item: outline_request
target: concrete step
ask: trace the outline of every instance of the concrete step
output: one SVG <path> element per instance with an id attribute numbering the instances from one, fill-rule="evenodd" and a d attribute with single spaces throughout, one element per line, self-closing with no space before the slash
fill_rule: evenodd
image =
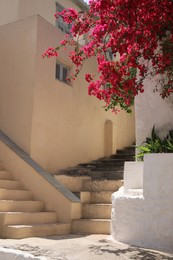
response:
<path id="1" fill-rule="evenodd" d="M 100 166 L 96 167 L 91 170 L 91 174 L 94 172 L 98 171 L 109 172 L 113 171 L 114 172 L 119 172 L 119 171 L 123 172 L 124 170 L 124 166 L 118 166 L 114 165 L 116 166 L 110 166 L 112 167 L 106 166 Z"/>
<path id="2" fill-rule="evenodd" d="M 98 162 L 97 165 L 101 164 L 106 165 L 107 163 L 108 167 L 110 164 L 110 166 L 114 165 L 112 166 L 117 165 L 123 165 L 125 161 L 132 161 L 130 160 L 134 161 L 134 159 L 132 155 L 131 157 L 119 158 L 117 159 L 115 154 L 115 158 L 104 159 L 100 161 L 99 160 L 99 164 Z"/>
<path id="3" fill-rule="evenodd" d="M 2 238 L 17 239 L 29 237 L 42 237 L 54 235 L 66 235 L 70 233 L 71 224 L 67 223 L 54 223 L 50 224 L 46 224 L 30 225 L 14 225 L 2 226 L 0 230 L 0 237 Z"/>
<path id="4" fill-rule="evenodd" d="M 8 171 L 4 170 L 0 170 L 0 180 L 12 180 L 13 178 L 12 174 Z"/>
<path id="5" fill-rule="evenodd" d="M 105 179 L 107 180 L 83 180 L 82 185 L 83 183 L 82 188 L 81 190 L 84 191 L 92 191 L 96 192 L 103 191 L 114 191 L 114 192 L 118 190 L 123 184 L 123 181 L 121 180 L 109 180 Z"/>
<path id="6" fill-rule="evenodd" d="M 79 197 L 81 201 L 81 203 L 90 203 L 91 201 L 91 192 L 87 191 L 82 191 L 79 193 Z"/>
<path id="7" fill-rule="evenodd" d="M 73 220 L 72 222 L 72 226 L 71 233 L 76 234 L 110 234 L 110 223 L 111 221 L 107 219 L 82 219 L 78 220 Z"/>
<path id="8" fill-rule="evenodd" d="M 19 181 L 13 180 L 0 180 L 0 189 L 14 189 L 12 190 L 17 189 L 22 189 L 21 183 Z"/>
<path id="9" fill-rule="evenodd" d="M 122 153 L 121 155 L 121 153 L 117 153 L 117 154 L 111 156 L 110 158 L 113 159 L 122 159 L 126 161 L 127 160 L 133 160 L 134 162 L 135 158 L 134 155 L 135 157 L 135 152 L 132 152 L 127 154 L 126 153 Z"/>
<path id="10" fill-rule="evenodd" d="M 41 201 L 21 201 L 5 200 L 1 200 L 0 203 L 0 211 L 3 212 L 13 212 L 11 211 L 18 212 L 36 212 L 43 211 L 44 205 L 45 204 Z"/>
<path id="11" fill-rule="evenodd" d="M 112 160 L 108 161 L 109 162 L 105 161 L 101 161 L 96 163 L 92 163 L 81 166 L 82 167 L 84 167 L 90 170 L 90 171 L 94 170 L 98 168 L 109 168 L 113 167 L 115 168 L 122 167 L 124 166 L 124 162 L 126 161 L 122 160 L 121 162 L 117 161 L 119 162 L 110 161 Z"/>
<path id="12" fill-rule="evenodd" d="M 98 170 L 100 171 L 95 171 L 91 173 L 92 180 L 93 179 L 105 179 L 112 180 L 110 179 L 115 180 L 122 180 L 123 178 L 123 171 L 106 171 L 102 170 L 104 171 Z"/>
<path id="13" fill-rule="evenodd" d="M 113 195 L 114 191 L 102 191 L 100 192 L 91 192 L 91 201 L 89 202 L 94 203 L 102 203 L 111 204 L 112 202 L 112 193 Z"/>
<path id="14" fill-rule="evenodd" d="M 82 203 L 102 203 L 111 204 L 112 202 L 112 194 L 115 192 L 113 191 L 108 191 L 92 192 L 86 192 L 88 191 L 84 192 L 82 191 L 80 194 L 80 198 Z"/>
<path id="15" fill-rule="evenodd" d="M 77 176 L 75 175 L 82 176 L 87 176 L 89 171 L 89 170 L 83 167 L 80 167 L 79 165 L 75 167 L 71 167 L 64 169 L 59 170 L 58 174 L 60 175 L 64 175 Z"/>
<path id="16" fill-rule="evenodd" d="M 135 154 L 135 144 L 134 146 L 126 147 L 125 149 L 121 150 L 117 150 L 117 153 L 115 154 Z"/>
<path id="17" fill-rule="evenodd" d="M 109 219 L 111 218 L 111 214 L 112 204 L 83 204 L 82 207 L 82 217 L 85 219 L 91 219 L 89 218 L 96 219 Z"/>
<path id="18" fill-rule="evenodd" d="M 0 200 L 32 200 L 32 193 L 30 191 L 24 190 L 12 190 L 0 189 Z"/>
<path id="19" fill-rule="evenodd" d="M 0 225 L 17 225 L 40 224 L 53 223 L 57 222 L 57 213 L 55 212 L 16 212 L 0 212 Z"/>
<path id="20" fill-rule="evenodd" d="M 75 176 L 59 175 L 54 175 L 55 179 L 56 179 L 67 188 L 71 191 L 74 192 L 80 192 L 82 190 L 83 180 L 90 180 L 91 178 L 92 177 L 84 176 Z"/>

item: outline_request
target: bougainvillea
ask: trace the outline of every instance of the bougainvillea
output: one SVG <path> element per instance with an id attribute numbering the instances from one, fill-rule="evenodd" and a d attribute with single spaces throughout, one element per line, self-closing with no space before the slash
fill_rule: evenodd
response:
<path id="1" fill-rule="evenodd" d="M 71 8 L 55 14 L 56 18 L 60 15 L 66 23 L 72 23 L 71 32 L 61 43 L 61 47 L 73 46 L 74 50 L 70 54 L 70 58 L 76 67 L 76 74 L 71 76 L 75 78 L 86 60 L 95 56 L 98 64 L 97 75 L 86 74 L 85 78 L 88 83 L 88 94 L 96 96 L 99 100 L 104 100 L 106 109 L 111 109 L 115 111 L 117 107 L 130 112 L 136 95 L 144 91 L 144 79 L 148 77 L 157 77 L 155 89 L 159 89 L 162 98 L 168 97 L 173 91 L 173 0 L 90 0 L 89 8 L 87 12 L 78 12 Z M 44 55 L 50 57 L 57 54 L 58 47 L 47 50 Z M 80 46 L 78 39 L 84 34 L 87 39 L 85 46 Z"/>

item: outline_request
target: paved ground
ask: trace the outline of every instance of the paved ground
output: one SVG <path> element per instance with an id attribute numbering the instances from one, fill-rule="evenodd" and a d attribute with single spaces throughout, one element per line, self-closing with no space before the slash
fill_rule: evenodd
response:
<path id="1" fill-rule="evenodd" d="M 30 253 L 35 256 L 45 256 L 47 260 L 126 260 L 130 259 L 141 260 L 160 260 L 173 259 L 173 254 L 156 251 L 140 248 L 129 246 L 128 245 L 116 242 L 112 242 L 108 236 L 104 235 L 95 235 L 83 236 L 69 235 L 67 236 L 54 236 L 47 238 L 30 238 L 17 240 L 9 239 L 0 239 L 0 246 L 2 247 L 16 249 L 26 252 Z"/>

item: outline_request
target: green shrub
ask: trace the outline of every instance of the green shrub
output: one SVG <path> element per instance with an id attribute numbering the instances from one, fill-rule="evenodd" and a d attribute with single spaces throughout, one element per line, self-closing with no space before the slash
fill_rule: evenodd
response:
<path id="1" fill-rule="evenodd" d="M 155 126 L 153 126 L 150 139 L 148 136 L 145 141 L 141 144 L 143 145 L 137 146 L 137 148 L 139 151 L 139 152 L 136 156 L 136 157 L 138 160 L 139 161 L 143 161 L 144 155 L 144 154 L 157 153 L 173 153 L 173 130 L 170 130 L 166 137 L 165 137 L 162 139 L 159 137 L 155 130 Z"/>

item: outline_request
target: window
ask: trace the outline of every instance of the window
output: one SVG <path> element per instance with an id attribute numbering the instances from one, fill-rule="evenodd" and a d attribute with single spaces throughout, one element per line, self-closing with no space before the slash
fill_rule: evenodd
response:
<path id="1" fill-rule="evenodd" d="M 61 17 L 59 16 L 56 20 L 56 27 L 60 28 L 62 32 L 70 34 L 68 33 L 70 33 L 71 25 L 72 24 L 69 24 L 65 23 Z M 62 12 L 64 9 L 65 8 L 58 3 L 56 3 L 56 12 Z"/>
<path id="2" fill-rule="evenodd" d="M 111 48 L 107 49 L 106 56 L 107 60 L 109 61 L 113 61 L 114 60 L 114 56 L 111 49 L 109 49 Z"/>
<path id="3" fill-rule="evenodd" d="M 57 79 L 68 84 L 67 78 L 69 75 L 70 70 L 69 67 L 68 67 L 65 65 L 61 63 L 57 62 L 56 65 L 56 79 Z"/>

